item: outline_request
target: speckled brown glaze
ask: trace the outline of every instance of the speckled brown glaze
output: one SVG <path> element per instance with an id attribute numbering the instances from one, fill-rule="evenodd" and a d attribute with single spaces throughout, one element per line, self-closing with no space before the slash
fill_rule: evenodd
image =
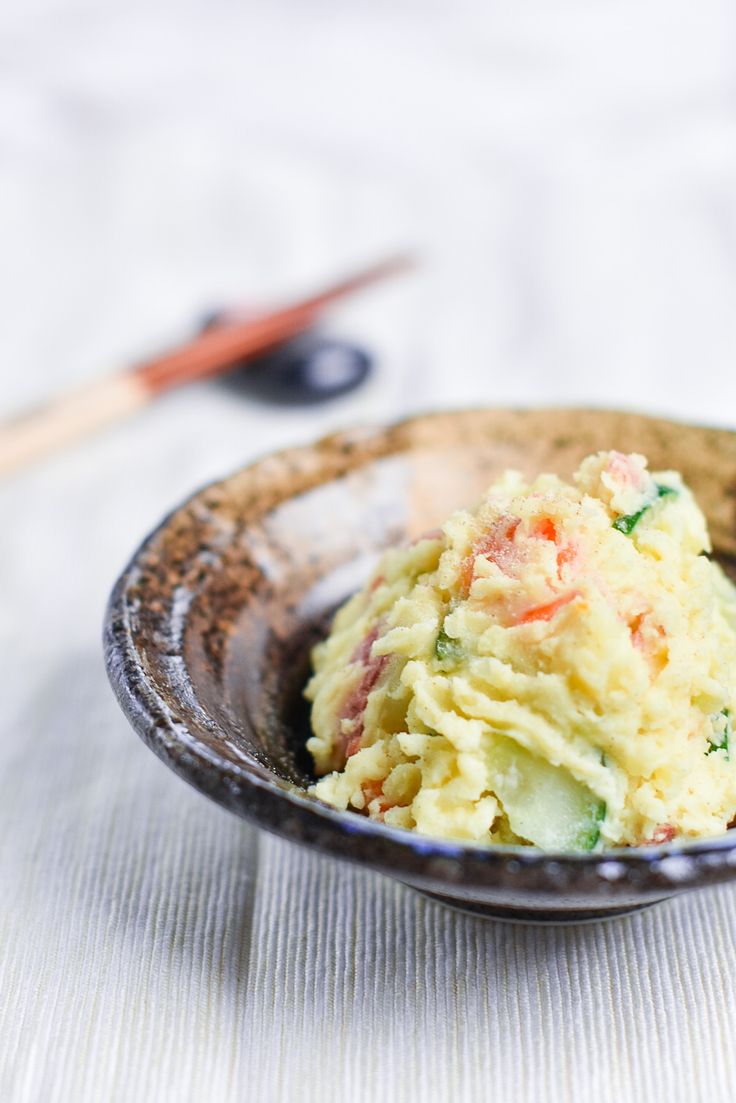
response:
<path id="1" fill-rule="evenodd" d="M 729 568 L 736 559 L 736 434 L 613 411 L 555 410 L 485 410 L 427 415 L 391 427 L 336 434 L 311 446 L 278 453 L 204 489 L 171 514 L 143 544 L 115 586 L 105 620 L 105 650 L 109 676 L 124 711 L 147 744 L 183 777 L 230 810 L 290 839 L 385 872 L 454 905 L 484 914 L 536 921 L 577 921 L 620 914 L 685 890 L 736 876 L 736 839 L 733 834 L 703 843 L 586 855 L 547 855 L 530 848 L 477 848 L 429 839 L 328 808 L 308 795 L 307 712 L 301 698 L 311 645 L 325 632 L 332 610 L 359 585 L 382 548 L 432 528 L 456 507 L 472 503 L 504 468 L 513 466 L 531 475 L 546 469 L 568 477 L 586 453 L 605 448 L 645 452 L 653 468 L 677 467 L 693 488 L 708 517 L 717 553 Z"/>

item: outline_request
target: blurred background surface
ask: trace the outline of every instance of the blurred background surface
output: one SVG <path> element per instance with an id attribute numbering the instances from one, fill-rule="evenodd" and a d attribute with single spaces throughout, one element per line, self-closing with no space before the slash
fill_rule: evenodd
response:
<path id="1" fill-rule="evenodd" d="M 0 1084 L 4 1100 L 305 1098 L 464 1099 L 491 1090 L 514 1099 L 621 1098 L 716 1099 L 735 1058 L 723 1032 L 736 1007 L 717 965 L 734 953 L 734 892 L 724 889 L 612 928 L 573 933 L 496 929 L 438 912 L 397 887 L 257 837 L 169 776 L 129 731 L 106 686 L 97 637 L 107 589 L 135 544 L 164 511 L 196 485 L 262 453 L 356 421 L 388 419 L 429 407 L 506 403 L 610 404 L 731 426 L 736 419 L 736 12 L 725 2 L 531 3 L 287 0 L 263 4 L 225 0 L 7 0 L 0 11 L 0 415 L 178 341 L 213 305 L 279 301 L 398 247 L 414 248 L 423 261 L 416 274 L 374 290 L 339 309 L 328 327 L 373 350 L 377 369 L 365 387 L 331 405 L 305 410 L 252 407 L 220 384 L 199 385 L 0 487 L 0 640 L 4 686 L 0 730 Z M 661 1008 L 669 1016 L 653 1047 L 645 1029 Z"/>

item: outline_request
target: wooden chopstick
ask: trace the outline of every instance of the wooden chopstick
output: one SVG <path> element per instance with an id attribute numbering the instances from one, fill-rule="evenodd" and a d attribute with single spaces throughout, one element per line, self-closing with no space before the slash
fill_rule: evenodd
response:
<path id="1" fill-rule="evenodd" d="M 225 321 L 195 337 L 186 344 L 115 375 L 87 384 L 36 409 L 19 416 L 0 426 L 0 475 L 9 473 L 143 408 L 167 390 L 227 370 L 234 365 L 259 356 L 310 327 L 327 307 L 357 291 L 378 281 L 408 269 L 413 264 L 408 257 L 397 256 L 371 266 L 325 288 L 312 296 L 266 314 L 242 321 Z"/>

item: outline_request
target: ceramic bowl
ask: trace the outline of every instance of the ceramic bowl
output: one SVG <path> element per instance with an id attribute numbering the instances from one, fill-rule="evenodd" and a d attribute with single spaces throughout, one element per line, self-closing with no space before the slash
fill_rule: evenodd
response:
<path id="1" fill-rule="evenodd" d="M 107 670 L 122 708 L 141 737 L 173 770 L 225 808 L 284 838 L 377 870 L 449 904 L 487 916 L 533 922 L 577 922 L 616 916 L 645 907 L 679 892 L 728 880 L 736 875 L 736 837 L 733 832 L 704 842 L 582 855 L 545 853 L 531 848 L 462 846 L 387 827 L 351 812 L 339 813 L 307 794 L 312 777 L 304 744 L 308 734 L 308 711 L 300 694 L 307 678 L 309 649 L 327 630 L 333 609 L 360 585 L 383 548 L 427 531 L 460 505 L 472 503 L 505 467 L 570 475 L 584 455 L 602 448 L 644 452 L 654 468 L 681 469 L 707 514 L 717 554 L 729 570 L 736 557 L 736 434 L 611 411 L 557 410 L 484 410 L 426 415 L 386 428 L 349 432 L 270 456 L 196 493 L 149 535 L 119 579 L 109 600 L 104 635 Z"/>

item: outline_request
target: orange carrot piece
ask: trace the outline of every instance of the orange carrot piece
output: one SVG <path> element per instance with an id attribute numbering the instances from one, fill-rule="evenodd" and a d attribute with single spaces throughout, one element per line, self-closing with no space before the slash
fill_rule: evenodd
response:
<path id="1" fill-rule="evenodd" d="M 576 598 L 579 594 L 576 590 L 554 600 L 548 603 L 529 608 L 516 619 L 515 624 L 520 625 L 542 621 L 550 621 L 558 611 Z"/>

